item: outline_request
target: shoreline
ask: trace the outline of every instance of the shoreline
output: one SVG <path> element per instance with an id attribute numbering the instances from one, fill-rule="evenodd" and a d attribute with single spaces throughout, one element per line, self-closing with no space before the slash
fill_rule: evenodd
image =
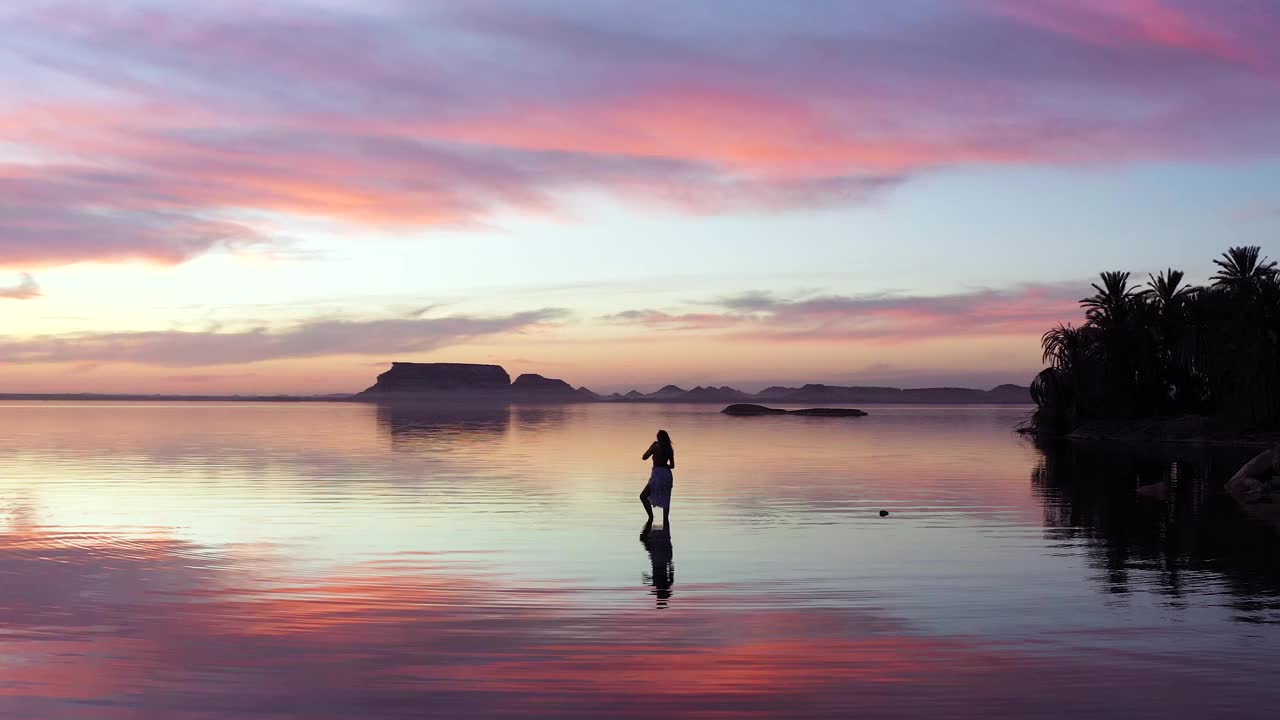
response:
<path id="1" fill-rule="evenodd" d="M 1063 435 L 1044 437 L 1045 441 L 1062 440 L 1093 443 L 1150 444 L 1213 447 L 1271 447 L 1280 444 L 1280 430 L 1264 430 L 1232 426 L 1200 416 L 1178 416 L 1173 417 L 1126 420 L 1102 420 L 1088 422 Z M 1034 437 L 1036 433 L 1032 430 L 1028 434 Z"/>

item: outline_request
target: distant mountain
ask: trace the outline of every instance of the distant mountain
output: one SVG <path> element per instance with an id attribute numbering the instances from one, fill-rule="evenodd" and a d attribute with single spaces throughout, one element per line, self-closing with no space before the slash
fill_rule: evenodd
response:
<path id="1" fill-rule="evenodd" d="M 698 402 L 733 403 L 752 398 L 752 396 L 746 393 L 727 386 L 717 387 L 703 387 L 699 386 L 685 393 L 681 400 L 683 402 Z"/>
<path id="2" fill-rule="evenodd" d="M 728 386 L 714 387 L 699 386 L 687 391 L 670 384 L 655 392 L 646 394 L 633 390 L 624 395 L 616 395 L 601 399 L 607 401 L 638 402 L 707 403 L 738 403 L 755 401 L 785 404 L 882 403 L 927 404 L 1031 404 L 1029 387 L 1008 384 L 989 390 L 962 388 L 935 388 L 903 389 L 892 387 L 862 386 L 832 386 L 821 384 L 807 384 L 798 388 L 773 386 L 756 393 L 748 393 Z"/>
<path id="3" fill-rule="evenodd" d="M 513 382 L 501 366 L 448 363 L 398 363 L 378 377 L 378 382 L 356 398 L 364 400 L 406 399 L 411 400 L 444 399 L 464 401 L 489 400 L 524 402 L 624 402 L 711 403 L 728 404 L 750 402 L 815 405 L 845 403 L 976 404 L 1023 404 L 1031 402 L 1029 387 L 1007 384 L 988 390 L 948 387 L 908 389 L 872 386 L 836 386 L 821 384 L 808 384 L 798 387 L 772 386 L 758 393 L 750 393 L 727 386 L 698 386 L 688 390 L 675 385 L 667 385 L 650 394 L 632 390 L 624 394 L 598 395 L 585 388 L 574 388 L 563 380 L 532 374 L 521 375 Z"/>
<path id="4" fill-rule="evenodd" d="M 686 396 L 688 391 L 674 385 L 667 385 L 657 391 L 646 396 L 647 399 L 668 400 L 673 400 L 682 398 Z"/>
<path id="5" fill-rule="evenodd" d="M 564 380 L 548 378 L 537 374 L 521 374 L 511 385 L 511 390 L 535 392 L 558 392 L 571 391 L 572 387 Z"/>
<path id="6" fill-rule="evenodd" d="M 836 386 L 810 384 L 797 388 L 771 387 L 756 395 L 755 399 L 778 403 L 822 404 L 827 403 L 898 403 L 921 404 L 1025 404 L 1031 402 L 1030 389 L 1022 386 L 1004 385 L 992 390 L 984 390 L 964 388 L 935 388 L 901 389 L 892 387 Z"/>
<path id="7" fill-rule="evenodd" d="M 903 389 L 890 387 L 807 384 L 797 388 L 773 386 L 752 394 L 727 386 L 697 386 L 689 391 L 672 384 L 647 394 L 634 389 L 624 394 L 599 395 L 584 387 L 573 388 L 567 381 L 526 373 L 512 382 L 506 370 L 499 365 L 395 362 L 371 387 L 356 395 L 335 394 L 322 396 L 251 395 L 239 396 L 69 394 L 0 394 L 0 400 L 76 400 L 195 401 L 324 402 L 344 401 L 421 404 L 427 402 L 444 402 L 458 404 L 524 402 L 535 403 L 619 402 L 716 403 L 720 404 L 761 403 L 814 405 L 856 403 L 966 404 L 1032 404 L 1029 387 L 1005 383 L 990 390 L 962 388 L 935 388 Z"/>

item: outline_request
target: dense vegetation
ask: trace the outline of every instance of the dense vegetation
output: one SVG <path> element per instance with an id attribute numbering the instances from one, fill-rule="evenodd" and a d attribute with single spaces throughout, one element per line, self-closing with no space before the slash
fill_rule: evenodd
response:
<path id="1" fill-rule="evenodd" d="M 1093 295 L 1080 301 L 1087 314 L 1082 326 L 1059 325 L 1043 335 L 1044 361 L 1049 365 L 1034 380 L 1031 391 L 1038 407 L 1033 424 L 1042 435 L 1068 432 L 1089 420 L 1142 418 L 1191 414 L 1207 416 L 1241 427 L 1274 427 L 1280 424 L 1280 271 L 1255 246 L 1231 248 L 1214 262 L 1218 270 L 1207 287 L 1188 286 L 1181 271 L 1170 269 L 1150 278 L 1144 286 L 1131 285 L 1129 272 L 1102 272 Z"/>

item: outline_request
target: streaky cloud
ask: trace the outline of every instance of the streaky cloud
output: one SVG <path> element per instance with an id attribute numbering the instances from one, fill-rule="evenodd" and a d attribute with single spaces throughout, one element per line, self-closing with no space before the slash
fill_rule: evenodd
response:
<path id="1" fill-rule="evenodd" d="M 677 313 L 652 309 L 624 311 L 603 317 L 604 322 L 680 331 L 722 331 L 731 336 L 755 339 L 910 342 L 957 336 L 978 337 L 1034 334 L 1053 323 L 1078 317 L 1079 284 L 1073 283 L 1027 284 L 1007 289 L 984 289 L 934 296 L 882 293 L 861 295 L 821 294 L 789 298 L 764 291 L 751 291 L 706 301 L 707 311 Z"/>
<path id="2" fill-rule="evenodd" d="M 175 194 L 184 180 L 165 176 L 49 167 L 39 173 L 6 171 L 0 165 L 0 266 L 59 266 L 84 261 L 142 261 L 168 265 L 181 263 L 216 249 L 244 249 L 272 245 L 271 240 L 245 224 L 219 217 L 212 211 L 185 206 Z"/>
<path id="3" fill-rule="evenodd" d="M 896 0 L 812 4 L 803 17 L 772 2 L 550 4 L 523 0 L 477 4 L 388 2 L 360 7 L 285 1 L 251 9 L 237 4 L 90 3 L 75 1 L 6 7 L 0 72 L 0 132 L 21 142 L 21 158 L 0 153 L 0 267 L 31 268 L 84 261 L 176 263 L 222 249 L 269 252 L 283 241 L 261 217 L 294 216 L 360 228 L 422 229 L 483 227 L 508 214 L 566 216 L 569 198 L 586 191 L 682 213 L 777 212 L 868 203 L 924 174 L 971 167 L 1161 163 L 1275 156 L 1280 150 L 1277 34 L 1280 6 L 1261 0 L 1216 4 L 1168 0 L 921 3 L 906 12 Z"/>
<path id="4" fill-rule="evenodd" d="M 168 367 L 199 367 L 261 362 L 273 360 L 348 355 L 381 355 L 426 352 L 477 338 L 527 330 L 565 318 L 567 312 L 553 307 L 498 316 L 452 316 L 414 319 L 406 318 L 362 320 L 352 319 L 316 319 L 281 328 L 257 327 L 236 331 L 183 331 L 179 330 L 52 335 L 27 338 L 0 337 L 0 363 L 121 363 Z"/>
<path id="5" fill-rule="evenodd" d="M 1230 34 L 1216 25 L 1215 12 L 1197 12 L 1192 5 L 1164 0 L 1041 0 L 1037 2 L 1020 2 L 1016 0 L 988 0 L 992 8 L 1029 25 L 1101 46 L 1119 49 L 1145 47 L 1168 50 L 1266 71 L 1269 64 L 1250 44 L 1248 38 Z M 1248 2 L 1237 5 L 1237 12 L 1246 8 Z"/>

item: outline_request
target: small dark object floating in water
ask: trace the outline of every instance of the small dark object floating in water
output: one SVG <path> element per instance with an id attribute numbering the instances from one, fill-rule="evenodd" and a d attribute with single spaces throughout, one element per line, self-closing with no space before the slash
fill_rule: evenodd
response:
<path id="1" fill-rule="evenodd" d="M 724 414 L 740 416 L 763 415 L 777 415 L 788 414 L 804 416 L 829 417 L 858 417 L 867 416 L 866 412 L 857 409 L 839 408 L 815 408 L 792 410 L 773 408 L 752 404 L 733 404 L 720 411 Z"/>
<path id="2" fill-rule="evenodd" d="M 880 517 L 886 517 L 890 514 L 889 512 L 885 510 L 881 510 L 879 513 Z"/>

